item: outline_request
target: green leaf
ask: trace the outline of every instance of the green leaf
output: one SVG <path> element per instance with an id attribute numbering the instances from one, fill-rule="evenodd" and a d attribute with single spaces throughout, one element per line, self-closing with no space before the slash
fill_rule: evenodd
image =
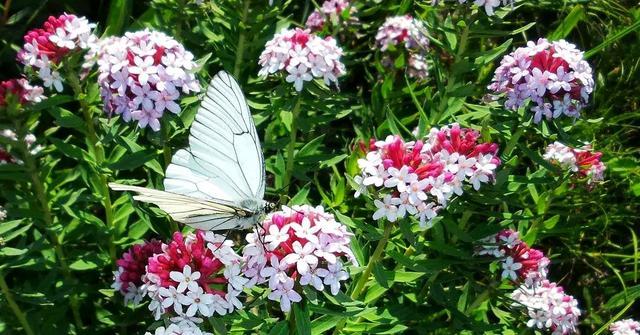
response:
<path id="1" fill-rule="evenodd" d="M 110 0 L 109 12 L 105 26 L 104 36 L 119 35 L 123 32 L 130 15 L 131 10 L 133 1 L 131 0 Z"/>
<path id="2" fill-rule="evenodd" d="M 635 285 L 637 286 L 628 287 L 626 291 L 620 292 L 611 297 L 605 305 L 605 309 L 614 309 L 624 305 L 635 301 L 640 298 L 640 285 Z"/>
<path id="3" fill-rule="evenodd" d="M 295 196 L 293 196 L 289 202 L 290 205 L 299 205 L 303 204 L 307 201 L 307 197 L 309 193 L 310 189 L 308 185 L 306 185 L 298 191 Z"/>
<path id="4" fill-rule="evenodd" d="M 19 256 L 24 254 L 28 252 L 28 249 L 21 249 L 9 247 L 3 247 L 1 248 L 0 249 L 0 256 Z"/>
<path id="5" fill-rule="evenodd" d="M 343 319 L 343 316 L 328 315 L 324 315 L 312 321 L 311 326 L 311 335 L 318 335 L 322 334 L 336 326 L 339 321 Z"/>
<path id="6" fill-rule="evenodd" d="M 122 156 L 119 160 L 111 164 L 109 164 L 109 168 L 117 171 L 122 170 L 132 170 L 141 166 L 157 157 L 157 152 L 153 149 L 148 149 L 139 151 Z"/>
<path id="7" fill-rule="evenodd" d="M 56 138 L 49 138 L 50 142 L 66 156 L 73 159 L 77 161 L 83 161 L 89 158 L 89 154 L 82 149 L 74 145 L 69 143 L 65 143 L 65 142 Z"/>
<path id="8" fill-rule="evenodd" d="M 278 321 L 280 322 L 276 323 L 274 327 L 270 330 L 268 334 L 271 335 L 288 335 L 289 333 L 289 329 L 288 325 L 286 321 Z"/>
<path id="9" fill-rule="evenodd" d="M 579 4 L 574 6 L 570 13 L 563 19 L 561 23 L 554 32 L 548 35 L 548 39 L 553 41 L 561 39 L 567 37 L 572 30 L 576 27 L 579 22 L 585 18 L 585 14 L 584 7 Z"/>
<path id="10" fill-rule="evenodd" d="M 292 312 L 295 316 L 296 334 L 305 335 L 311 335 L 311 327 L 310 314 L 308 308 L 305 303 L 294 303 Z"/>
<path id="11" fill-rule="evenodd" d="M 342 155 L 338 155 L 330 159 L 326 160 L 320 162 L 320 168 L 324 168 L 333 166 L 347 158 L 349 156 L 346 154 L 340 154 Z"/>
<path id="12" fill-rule="evenodd" d="M 605 49 L 609 45 L 620 39 L 630 33 L 640 28 L 640 16 L 634 23 L 627 27 L 613 34 L 605 39 L 602 43 L 588 51 L 584 54 L 584 58 L 589 58 L 595 54 Z"/>
<path id="13" fill-rule="evenodd" d="M 74 262 L 69 266 L 72 270 L 83 271 L 90 270 L 98 268 L 97 264 L 91 260 L 83 260 L 81 259 Z"/>
<path id="14" fill-rule="evenodd" d="M 47 110 L 56 120 L 57 124 L 63 127 L 67 128 L 71 128 L 76 130 L 82 133 L 85 133 L 86 126 L 85 121 L 81 118 L 75 115 L 71 112 L 67 110 L 60 107 L 53 108 L 48 108 Z"/>

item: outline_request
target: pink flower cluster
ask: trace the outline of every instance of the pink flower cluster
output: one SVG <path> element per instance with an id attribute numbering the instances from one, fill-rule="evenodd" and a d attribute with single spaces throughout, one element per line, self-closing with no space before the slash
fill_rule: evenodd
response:
<path id="1" fill-rule="evenodd" d="M 89 22 L 86 18 L 73 15 L 64 14 L 58 17 L 50 16 L 41 28 L 34 29 L 28 32 L 24 37 L 25 44 L 18 54 L 18 60 L 26 66 L 32 67 L 38 71 L 38 76 L 43 82 L 45 87 L 53 87 L 59 92 L 63 91 L 62 79 L 57 69 L 57 65 L 72 52 L 90 48 L 97 40 L 96 36 L 91 32 L 95 25 Z"/>
<path id="2" fill-rule="evenodd" d="M 515 0 L 473 0 L 473 3 L 479 7 L 483 7 L 487 15 L 490 16 L 495 15 L 494 10 L 502 5 L 506 6 L 509 5 L 513 6 Z M 466 3 L 470 2 L 470 0 L 458 0 L 459 3 Z M 432 5 L 436 5 L 441 1 L 437 0 L 433 0 Z"/>
<path id="3" fill-rule="evenodd" d="M 155 329 L 153 333 L 149 332 L 146 332 L 145 335 L 214 335 L 211 333 L 205 332 L 200 329 L 197 325 L 188 322 L 184 323 L 178 323 L 180 324 L 172 323 L 166 327 L 162 326 Z"/>
<path id="4" fill-rule="evenodd" d="M 0 83 L 0 107 L 7 106 L 7 100 L 9 96 L 14 96 L 19 104 L 32 103 L 37 103 L 45 99 L 42 87 L 36 85 L 32 86 L 27 80 L 23 78 L 13 79 L 2 81 Z"/>
<path id="5" fill-rule="evenodd" d="M 262 67 L 258 74 L 263 78 L 280 71 L 285 72 L 287 82 L 292 83 L 298 92 L 302 90 L 304 83 L 310 81 L 314 78 L 323 78 L 326 85 L 333 83 L 338 86 L 338 78 L 346 73 L 344 64 L 339 60 L 343 53 L 333 37 L 329 36 L 324 39 L 308 31 L 297 28 L 292 30 L 284 29 L 267 42 L 258 62 Z"/>
<path id="6" fill-rule="evenodd" d="M 578 307 L 578 301 L 572 296 L 565 293 L 562 287 L 545 279 L 540 281 L 533 285 L 522 285 L 512 293 L 511 297 L 516 301 L 515 306 L 523 306 L 527 308 L 528 315 L 530 319 L 527 323 L 528 327 L 533 328 L 550 330 L 552 335 L 562 335 L 575 333 L 578 320 L 581 313 Z"/>
<path id="7" fill-rule="evenodd" d="M 23 164 L 23 161 L 13 155 L 8 148 L 0 146 L 0 165 L 5 164 Z M 35 135 L 31 134 L 27 134 L 23 139 L 27 146 L 29 150 L 31 155 L 35 155 L 40 152 L 43 148 L 42 146 L 37 144 Z M 0 136 L 10 141 L 16 142 L 18 139 L 17 134 L 13 130 L 9 129 L 5 129 L 0 132 Z"/>
<path id="8" fill-rule="evenodd" d="M 383 25 L 378 30 L 376 36 L 376 44 L 382 52 L 387 52 L 382 61 L 386 66 L 391 67 L 394 63 L 392 56 L 388 54 L 388 49 L 392 46 L 404 46 L 407 52 L 408 75 L 413 78 L 424 79 L 428 74 L 425 56 L 429 46 L 429 41 L 426 30 L 422 22 L 409 15 L 388 17 Z"/>
<path id="9" fill-rule="evenodd" d="M 357 264 L 350 246 L 351 233 L 347 231 L 346 226 L 336 221 L 333 215 L 325 212 L 321 206 L 315 207 L 304 205 L 290 207 L 283 206 L 281 211 L 269 214 L 260 226 L 264 233 L 254 232 L 246 235 L 247 245 L 243 248 L 244 274 L 250 280 L 248 286 L 268 282 L 269 292 L 268 299 L 280 302 L 281 310 L 285 312 L 289 311 L 292 303 L 302 301 L 299 285 L 305 286 L 309 285 L 320 291 L 328 287 L 332 295 L 339 293 L 340 282 L 350 278 L 344 268 L 343 259 L 352 263 Z"/>
<path id="10" fill-rule="evenodd" d="M 545 39 L 539 39 L 537 43 L 529 41 L 526 47 L 521 47 L 502 59 L 500 66 L 496 69 L 492 84 L 487 87 L 497 94 L 506 94 L 507 99 L 504 104 L 506 108 L 515 110 L 524 106 L 529 100 L 536 105 L 530 109 L 534 114 L 534 122 L 539 123 L 544 116 L 548 121 L 564 115 L 575 118 L 580 117 L 580 111 L 587 105 L 589 97 L 594 88 L 594 81 L 591 67 L 583 58 L 583 52 L 577 49 L 575 45 L 562 40 L 550 42 Z"/>
<path id="11" fill-rule="evenodd" d="M 308 17 L 305 25 L 308 30 L 315 31 L 321 31 L 325 28 L 325 24 L 329 23 L 334 26 L 345 25 L 351 25 L 359 21 L 354 15 L 358 12 L 356 8 L 350 4 L 349 0 L 325 0 L 320 8 L 313 11 Z M 346 12 L 348 10 L 349 20 L 343 20 L 343 16 Z"/>
<path id="12" fill-rule="evenodd" d="M 574 334 L 581 313 L 577 306 L 579 302 L 571 296 L 564 293 L 563 288 L 554 283 L 547 280 L 548 268 L 550 261 L 543 252 L 530 247 L 524 242 L 519 239 L 519 233 L 512 230 L 503 230 L 497 234 L 481 240 L 481 247 L 478 254 L 485 255 L 490 255 L 501 259 L 502 265 L 502 278 L 507 279 L 520 284 L 518 288 L 512 292 L 511 297 L 518 303 L 514 305 L 526 307 L 529 318 L 527 326 L 533 328 L 551 330 L 553 335 Z"/>
<path id="13" fill-rule="evenodd" d="M 97 57 L 99 74 L 98 79 L 105 112 L 118 114 L 127 122 L 135 119 L 141 128 L 148 127 L 157 132 L 160 128 L 160 119 L 166 111 L 178 114 L 181 110 L 178 103 L 181 93 L 200 92 L 200 86 L 195 74 L 197 66 L 193 59 L 193 55 L 174 39 L 160 32 L 145 30 L 136 32 L 130 32 L 119 38 L 111 37 L 100 42 L 89 54 L 88 64 L 91 65 L 91 57 Z"/>
<path id="14" fill-rule="evenodd" d="M 490 255 L 501 259 L 502 263 L 502 278 L 511 280 L 515 282 L 524 282 L 530 285 L 547 277 L 547 268 L 550 263 L 549 259 L 545 257 L 543 252 L 530 247 L 524 242 L 519 239 L 519 233 L 512 230 L 504 230 L 497 234 L 489 237 L 482 240 L 483 244 L 481 249 L 477 254 L 484 255 Z"/>
<path id="15" fill-rule="evenodd" d="M 575 148 L 569 147 L 559 142 L 554 142 L 547 147 L 543 158 L 553 163 L 558 165 L 562 168 L 577 174 L 578 178 L 586 178 L 588 184 L 590 185 L 596 182 L 604 180 L 604 173 L 606 166 L 601 161 L 602 153 L 592 151 L 591 145 L 586 145 L 579 149 Z"/>
<path id="16" fill-rule="evenodd" d="M 471 184 L 475 190 L 479 190 L 482 184 L 494 180 L 496 168 L 502 163 L 498 156 L 498 145 L 494 143 L 479 143 L 480 135 L 477 131 L 467 128 L 461 128 L 458 123 L 440 128 L 432 128 L 429 135 L 422 140 L 406 142 L 398 136 L 389 136 L 383 141 L 373 142 L 365 158 L 357 160 L 362 174 L 353 178 L 359 187 L 355 195 L 357 197 L 362 193 L 367 193 L 370 186 L 374 186 L 382 200 L 374 199 L 377 210 L 373 215 L 374 220 L 385 218 L 392 222 L 410 215 L 418 219 L 421 227 L 431 227 L 431 221 L 455 194 L 462 195 L 464 183 Z"/>
<path id="17" fill-rule="evenodd" d="M 613 335 L 636 335 L 640 334 L 640 323 L 632 319 L 625 319 L 623 320 L 617 321 L 611 324 L 609 328 Z"/>
<path id="18" fill-rule="evenodd" d="M 248 280 L 241 275 L 241 257 L 232 249 L 233 243 L 224 237 L 210 232 L 197 231 L 190 234 L 174 233 L 172 240 L 166 244 L 153 241 L 132 248 L 117 262 L 119 269 L 115 273 L 115 282 L 113 286 L 125 296 L 125 302 L 130 301 L 138 303 L 146 296 L 152 300 L 149 306 L 156 320 L 166 315 L 193 321 L 201 320 L 196 316 L 209 317 L 215 313 L 224 315 L 243 306 L 238 297 Z"/>
<path id="19" fill-rule="evenodd" d="M 162 252 L 162 242 L 155 240 L 132 246 L 128 251 L 123 254 L 121 259 L 117 260 L 118 270 L 114 272 L 114 281 L 112 288 L 120 292 L 124 297 L 125 305 L 131 300 L 134 304 L 138 305 L 146 294 L 146 285 L 144 285 L 143 277 L 146 272 L 146 266 L 150 257 Z"/>

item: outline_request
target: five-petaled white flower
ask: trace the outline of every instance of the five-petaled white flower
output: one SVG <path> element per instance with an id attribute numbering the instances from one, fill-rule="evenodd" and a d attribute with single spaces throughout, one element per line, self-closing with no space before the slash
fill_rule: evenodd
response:
<path id="1" fill-rule="evenodd" d="M 182 272 L 175 271 L 171 271 L 169 275 L 172 280 L 178 283 L 176 291 L 181 293 L 188 289 L 190 291 L 196 291 L 199 286 L 197 280 L 200 279 L 201 275 L 199 271 L 192 272 L 190 265 L 185 265 Z"/>

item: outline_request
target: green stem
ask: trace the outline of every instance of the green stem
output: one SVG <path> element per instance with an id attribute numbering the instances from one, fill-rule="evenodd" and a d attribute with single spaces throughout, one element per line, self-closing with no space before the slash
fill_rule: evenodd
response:
<path id="1" fill-rule="evenodd" d="M 239 31 L 240 31 L 236 50 L 236 56 L 233 73 L 234 77 L 237 78 L 239 77 L 241 68 L 243 64 L 244 53 L 245 45 L 245 25 L 248 17 L 248 13 L 250 5 L 251 0 L 245 0 L 243 9 L 241 21 L 238 27 Z"/>
<path id="2" fill-rule="evenodd" d="M 364 271 L 360 277 L 355 287 L 350 296 L 353 299 L 358 299 L 362 293 L 364 287 L 368 280 L 373 268 L 374 264 L 377 264 L 384 250 L 389 239 L 390 235 L 393 225 L 388 222 L 384 229 L 383 237 L 379 240 L 375 250 L 368 263 Z"/>
<path id="3" fill-rule="evenodd" d="M 291 124 L 290 139 L 287 147 L 286 158 L 286 167 L 284 179 L 283 183 L 284 189 L 283 194 L 281 198 L 281 202 L 283 202 L 289 190 L 294 168 L 295 159 L 294 154 L 297 137 L 298 128 L 297 121 L 300 114 L 301 104 L 302 100 L 299 94 L 292 112 L 292 119 Z"/>
<path id="4" fill-rule="evenodd" d="M 454 86 L 456 82 L 455 77 L 452 73 L 448 76 L 446 89 L 441 98 L 440 103 L 434 118 L 431 122 L 431 124 L 435 124 L 439 122 L 440 117 L 444 114 L 448 103 L 448 93 L 452 91 Z M 456 64 L 465 52 L 468 41 L 470 29 L 469 30 L 469 25 L 466 25 L 461 36 L 455 56 Z M 475 16 L 472 16 L 471 23 L 475 20 Z"/>
<path id="5" fill-rule="evenodd" d="M 168 122 L 162 122 L 161 127 L 161 139 L 163 154 L 164 165 L 165 169 L 168 167 L 171 162 L 172 156 L 171 149 L 169 145 L 168 144 L 170 139 L 169 137 L 168 130 L 169 126 L 170 126 Z"/>
<path id="6" fill-rule="evenodd" d="M 169 139 L 168 130 L 170 126 L 169 122 L 162 121 L 161 128 L 161 139 L 165 171 L 171 162 L 172 158 L 172 154 L 170 146 L 168 145 Z M 170 220 L 170 228 L 172 233 L 180 230 L 178 224 L 174 220 Z"/>
<path id="7" fill-rule="evenodd" d="M 106 226 L 110 231 L 108 243 L 109 253 L 114 265 L 117 259 L 115 242 L 116 238 L 115 226 L 113 221 L 114 217 L 114 213 L 108 185 L 108 178 L 101 170 L 106 158 L 103 146 L 99 139 L 95 128 L 91 111 L 86 99 L 86 94 L 84 94 L 77 75 L 71 71 L 67 75 L 68 81 L 73 90 L 75 95 L 75 99 L 79 102 L 86 126 L 86 133 L 88 140 L 88 145 L 89 149 L 95 156 L 97 168 L 97 172 L 100 178 L 101 187 L 102 203 L 105 213 Z"/>
<path id="8" fill-rule="evenodd" d="M 63 275 L 68 282 L 73 282 L 75 281 L 71 274 L 59 237 L 52 228 L 54 223 L 53 218 L 49 204 L 49 200 L 45 189 L 44 184 L 39 175 L 36 162 L 23 138 L 25 137 L 26 133 L 22 128 L 19 118 L 16 118 L 14 122 L 15 128 L 18 133 L 18 139 L 17 144 L 22 154 L 24 165 L 31 180 L 32 188 L 43 215 L 42 216 L 45 225 L 42 228 L 46 233 L 50 242 L 53 246 L 61 268 Z M 73 316 L 77 329 L 82 329 L 83 327 L 79 311 L 79 307 L 77 297 L 73 292 L 69 298 Z"/>
<path id="9" fill-rule="evenodd" d="M 25 316 L 25 315 L 15 301 L 11 292 L 5 280 L 4 275 L 1 271 L 0 273 L 0 289 L 5 297 L 9 306 L 14 313 L 24 330 L 27 335 L 33 335 L 35 334 L 31 328 L 28 321 Z"/>
<path id="10" fill-rule="evenodd" d="M 387 223 L 384 230 L 383 237 L 379 240 L 377 245 L 372 255 L 369 260 L 367 265 L 365 269 L 359 278 L 354 289 L 350 295 L 351 299 L 355 300 L 359 298 L 362 294 L 365 286 L 373 269 L 373 266 L 379 262 L 383 252 L 384 251 L 390 236 L 393 226 L 391 223 Z M 346 324 L 348 318 L 344 318 L 337 324 L 333 334 L 338 334 Z"/>

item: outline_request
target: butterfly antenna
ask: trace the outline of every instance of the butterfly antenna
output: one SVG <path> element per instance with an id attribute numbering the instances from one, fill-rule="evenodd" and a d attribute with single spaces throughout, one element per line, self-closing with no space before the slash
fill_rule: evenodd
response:
<path id="1" fill-rule="evenodd" d="M 257 225 L 254 228 L 254 230 L 262 247 L 264 252 L 266 253 L 267 251 L 265 247 L 265 243 L 264 238 L 266 234 L 266 232 L 261 226 Z"/>
<path id="2" fill-rule="evenodd" d="M 224 235 L 224 239 L 217 247 L 214 251 L 215 252 L 217 252 L 224 244 L 228 239 L 229 234 L 231 230 L 227 230 L 226 234 Z"/>

